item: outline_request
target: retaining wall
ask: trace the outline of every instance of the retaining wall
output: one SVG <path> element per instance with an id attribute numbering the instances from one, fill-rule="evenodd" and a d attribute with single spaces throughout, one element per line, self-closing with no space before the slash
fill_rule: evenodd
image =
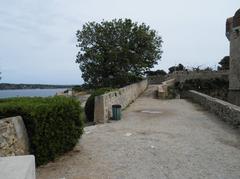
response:
<path id="1" fill-rule="evenodd" d="M 228 80 L 229 75 L 229 71 L 201 71 L 197 72 L 197 71 L 192 72 L 182 71 L 177 71 L 171 74 L 168 74 L 166 78 L 167 78 L 167 80 L 171 79 L 175 79 L 177 83 L 178 82 L 185 82 L 186 80 L 195 79 L 208 79 L 219 78 L 223 79 Z"/>
<path id="2" fill-rule="evenodd" d="M 224 121 L 229 123 L 235 126 L 239 127 L 240 125 L 240 107 L 224 101 L 219 99 L 215 98 L 209 96 L 193 90 L 189 90 L 191 91 L 184 92 L 183 97 L 192 99 L 194 101 L 198 103 L 210 111 L 214 113 L 220 118 Z"/>
<path id="3" fill-rule="evenodd" d="M 175 79 L 170 79 L 172 80 L 169 80 L 162 82 L 163 83 L 159 85 L 157 89 L 157 97 L 161 99 L 165 99 L 168 98 L 169 94 L 168 93 L 168 88 L 172 86 L 174 86 L 175 82 Z"/>
<path id="4" fill-rule="evenodd" d="M 146 77 L 148 78 L 148 83 L 151 84 L 160 84 L 165 81 L 166 77 L 167 76 L 162 75 L 158 75 L 156 76 L 150 76 Z"/>
<path id="5" fill-rule="evenodd" d="M 110 92 L 103 95 L 97 96 L 95 97 L 94 122 L 97 123 L 104 123 L 108 121 L 112 116 L 112 105 L 117 104 L 121 105 L 123 110 L 125 108 L 137 98 L 140 94 L 144 92 L 148 85 L 148 81 L 146 80 L 142 80 L 144 81 L 127 86 L 116 91 Z"/>

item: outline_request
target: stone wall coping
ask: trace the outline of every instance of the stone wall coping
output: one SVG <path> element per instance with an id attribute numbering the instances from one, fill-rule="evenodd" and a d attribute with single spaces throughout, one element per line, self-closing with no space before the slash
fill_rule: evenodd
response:
<path id="1" fill-rule="evenodd" d="M 201 96 L 204 97 L 209 100 L 214 101 L 230 108 L 236 110 L 240 112 L 240 106 L 235 105 L 226 101 L 220 100 L 222 99 L 215 98 L 203 93 L 193 90 L 188 90 L 193 93 Z"/>
<path id="2" fill-rule="evenodd" d="M 191 90 L 184 93 L 183 94 L 185 97 L 190 98 L 201 105 L 206 109 L 211 112 L 212 112 L 222 120 L 234 126 L 239 127 L 240 127 L 240 107 L 230 103 L 207 95 L 193 90 Z"/>
<path id="3" fill-rule="evenodd" d="M 103 96 L 101 97 L 112 95 L 110 94 L 115 94 L 116 92 L 120 92 L 126 90 L 128 88 L 130 88 L 137 85 L 142 83 L 148 80 L 146 79 L 144 80 L 143 80 L 139 82 L 132 84 L 126 86 L 115 90 L 109 92 L 98 96 L 98 97 Z"/>

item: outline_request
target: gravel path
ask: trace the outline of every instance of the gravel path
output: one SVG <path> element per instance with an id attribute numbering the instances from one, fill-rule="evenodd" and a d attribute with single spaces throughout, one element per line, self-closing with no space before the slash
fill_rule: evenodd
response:
<path id="1" fill-rule="evenodd" d="M 134 179 L 173 179 L 204 178 L 235 179 L 240 178 L 240 132 L 237 130 L 218 120 L 215 116 L 204 110 L 199 106 L 182 99 L 170 100 L 160 100 L 151 98 L 153 85 L 149 89 L 123 112 L 123 120 L 116 122 L 112 122 L 107 124 L 87 127 L 84 134 L 79 143 L 73 151 L 57 159 L 54 163 L 50 163 L 37 169 L 37 179 L 57 179 L 61 178 L 70 179 L 123 179 L 127 178 Z"/>

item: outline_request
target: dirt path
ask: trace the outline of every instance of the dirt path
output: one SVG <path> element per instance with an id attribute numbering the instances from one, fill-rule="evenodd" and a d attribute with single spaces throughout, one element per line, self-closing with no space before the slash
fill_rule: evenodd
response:
<path id="1" fill-rule="evenodd" d="M 127 178 L 134 179 L 148 179 L 152 178 L 161 179 L 167 179 L 208 178 L 235 179 L 240 178 L 240 132 L 237 130 L 220 121 L 213 115 L 204 110 L 199 106 L 191 103 L 185 100 L 158 100 L 152 98 L 152 86 L 147 91 L 123 112 L 123 118 L 121 121 L 95 126 L 87 127 L 86 132 L 74 150 L 54 162 L 42 167 L 38 168 L 37 173 L 38 179 L 56 179 L 60 178 L 71 179 L 105 179 L 110 178 L 123 179 Z"/>

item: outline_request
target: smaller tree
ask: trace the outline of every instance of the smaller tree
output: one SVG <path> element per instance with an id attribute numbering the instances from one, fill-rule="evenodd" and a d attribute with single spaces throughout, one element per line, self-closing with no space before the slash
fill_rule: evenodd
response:
<path id="1" fill-rule="evenodd" d="M 163 70 L 158 70 L 154 71 L 148 71 L 144 73 L 148 76 L 155 76 L 160 75 L 165 76 L 167 73 Z"/>
<path id="2" fill-rule="evenodd" d="M 169 74 L 173 73 L 175 71 L 184 71 L 186 68 L 181 64 L 176 65 L 178 66 L 173 66 L 168 69 L 169 70 Z"/>
<path id="3" fill-rule="evenodd" d="M 222 59 L 221 60 L 218 64 L 221 66 L 218 66 L 218 70 L 229 70 L 230 68 L 230 57 L 228 56 L 226 56 Z"/>

